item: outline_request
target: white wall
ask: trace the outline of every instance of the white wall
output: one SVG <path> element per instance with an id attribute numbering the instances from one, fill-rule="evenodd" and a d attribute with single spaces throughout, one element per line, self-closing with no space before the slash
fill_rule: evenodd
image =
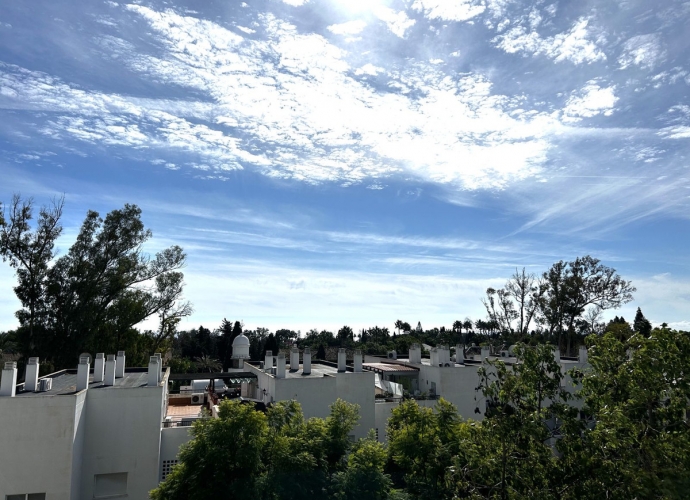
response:
<path id="1" fill-rule="evenodd" d="M 81 499 L 93 498 L 94 475 L 126 472 L 128 497 L 135 499 L 147 499 L 149 491 L 158 485 L 160 467 L 159 456 L 161 436 L 161 425 L 165 409 L 167 389 L 167 375 L 163 383 L 156 387 L 121 388 L 111 387 L 90 388 L 86 403 L 85 443 L 82 464 Z"/>
<path id="2" fill-rule="evenodd" d="M 75 439 L 78 447 L 81 439 L 79 427 L 75 427 L 75 417 L 81 414 L 79 407 L 83 402 L 83 392 L 73 395 L 58 395 L 31 397 L 0 397 L 0 449 L 4 454 L 0 470 L 0 498 L 4 499 L 5 495 L 27 493 L 46 493 L 46 500 L 70 500 L 77 497 L 78 483 L 72 487 L 73 471 L 81 465 L 72 459 L 79 460 L 79 449 L 74 453 Z"/>
<path id="3" fill-rule="evenodd" d="M 325 418 L 329 415 L 330 411 L 329 407 L 337 398 L 336 376 L 310 377 L 273 379 L 275 388 L 272 394 L 275 401 L 283 401 L 292 399 L 296 399 L 302 407 L 305 418 L 310 418 L 314 417 Z"/>
<path id="4" fill-rule="evenodd" d="M 374 384 L 375 376 L 374 372 L 366 371 L 361 372 L 352 372 L 338 373 L 336 376 L 336 393 L 337 397 L 350 403 L 354 403 L 360 405 L 360 420 L 358 425 L 354 430 L 354 434 L 356 438 L 362 438 L 366 437 L 370 429 L 375 429 L 375 397 Z"/>

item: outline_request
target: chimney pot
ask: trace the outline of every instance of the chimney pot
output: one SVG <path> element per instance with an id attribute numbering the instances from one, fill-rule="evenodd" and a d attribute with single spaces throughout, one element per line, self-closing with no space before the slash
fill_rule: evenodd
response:
<path id="1" fill-rule="evenodd" d="M 295 372 L 299 370 L 299 350 L 297 346 L 296 345 L 292 347 L 290 354 L 290 371 L 291 371 Z"/>
<path id="2" fill-rule="evenodd" d="M 272 350 L 267 350 L 265 354 L 264 370 L 268 372 L 272 369 L 273 365 L 273 354 Z"/>
<path id="3" fill-rule="evenodd" d="M 40 366 L 38 357 L 30 357 L 26 366 L 25 375 L 25 379 L 24 390 L 34 392 L 38 391 L 38 386 L 39 368 Z"/>
<path id="4" fill-rule="evenodd" d="M 0 396 L 14 397 L 16 395 L 16 391 L 17 371 L 16 362 L 5 362 L 4 368 L 2 372 L 2 377 L 0 381 Z"/>
<path id="5" fill-rule="evenodd" d="M 77 368 L 77 380 L 76 389 L 78 392 L 83 390 L 88 389 L 89 381 L 90 364 L 90 360 L 88 356 L 81 356 L 79 360 L 79 364 Z"/>
<path id="6" fill-rule="evenodd" d="M 311 371 L 311 355 L 310 348 L 306 347 L 303 352 L 303 361 L 302 365 L 303 369 L 303 375 L 310 375 Z"/>
<path id="7" fill-rule="evenodd" d="M 338 366 L 337 371 L 340 372 L 346 372 L 346 350 L 343 348 L 339 348 L 338 355 Z"/>
<path id="8" fill-rule="evenodd" d="M 159 377 L 160 375 L 160 358 L 156 355 L 150 357 L 148 368 L 148 387 L 155 387 L 159 385 L 160 381 Z"/>
<path id="9" fill-rule="evenodd" d="M 580 346 L 579 351 L 579 363 L 588 363 L 588 354 L 587 347 L 585 346 Z"/>
<path id="10" fill-rule="evenodd" d="M 362 354 L 361 350 L 356 350 L 354 354 L 354 362 L 353 360 L 354 368 L 354 372 L 362 372 L 363 370 L 363 363 Z"/>
<path id="11" fill-rule="evenodd" d="M 113 386 L 115 381 L 116 358 L 115 355 L 109 354 L 105 363 L 105 371 L 103 385 L 108 386 Z"/>
<path id="12" fill-rule="evenodd" d="M 93 382 L 96 383 L 102 383 L 104 379 L 105 357 L 104 353 L 97 353 L 94 363 L 94 367 Z"/>
<path id="13" fill-rule="evenodd" d="M 281 378 L 279 379 L 285 378 L 286 370 L 286 365 L 285 354 L 283 353 L 279 353 L 277 358 L 276 377 L 277 378 Z"/>
<path id="14" fill-rule="evenodd" d="M 118 351 L 116 361 L 116 365 L 115 378 L 123 378 L 125 370 L 125 351 Z"/>

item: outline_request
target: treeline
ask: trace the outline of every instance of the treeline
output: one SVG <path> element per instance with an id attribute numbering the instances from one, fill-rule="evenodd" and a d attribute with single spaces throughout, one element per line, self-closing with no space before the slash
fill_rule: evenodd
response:
<path id="1" fill-rule="evenodd" d="M 590 368 L 562 373 L 549 346 L 517 346 L 519 363 L 511 366 L 499 360 L 486 363 L 480 370 L 477 405 L 487 412 L 481 423 L 459 416 L 453 406 L 441 399 L 434 409 L 420 407 L 408 399 L 395 408 L 387 426 L 388 445 L 384 446 L 371 437 L 352 443 L 347 439 L 357 421 L 356 408 L 341 401 L 335 402 L 328 419 L 304 419 L 296 401 L 280 402 L 264 414 L 237 403 L 222 402 L 219 418 L 202 420 L 192 427 L 193 439 L 183 448 L 172 474 L 151 495 L 156 500 L 257 497 L 271 499 L 325 498 L 363 500 L 378 499 L 574 499 L 686 498 L 690 489 L 690 380 L 690 334 L 661 327 L 645 334 L 614 332 L 588 337 Z M 564 377 L 571 379 L 576 391 L 565 390 Z"/>

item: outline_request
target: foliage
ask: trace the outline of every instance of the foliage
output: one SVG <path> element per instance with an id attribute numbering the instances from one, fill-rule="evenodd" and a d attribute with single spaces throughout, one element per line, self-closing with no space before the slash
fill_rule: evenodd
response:
<path id="1" fill-rule="evenodd" d="M 294 401 L 279 402 L 264 414 L 236 401 L 221 401 L 218 418 L 197 420 L 191 430 L 193 439 L 181 448 L 178 464 L 164 482 L 151 492 L 151 498 L 158 500 L 222 498 L 230 499 L 256 497 L 281 500 L 325 497 L 328 493 L 337 498 L 350 498 L 351 492 L 343 489 L 352 486 L 354 480 L 362 479 L 362 498 L 384 499 L 388 484 L 382 470 L 385 457 L 381 456 L 380 445 L 368 441 L 357 443 L 352 454 L 347 458 L 352 446 L 349 437 L 358 420 L 358 406 L 338 400 L 331 407 L 330 415 L 325 419 L 313 418 L 305 421 L 300 405 Z"/>
<path id="2" fill-rule="evenodd" d="M 142 251 L 142 246 L 152 235 L 141 222 L 141 210 L 134 205 L 126 205 L 121 209 L 111 211 L 103 220 L 97 212 L 89 211 L 77 237 L 67 254 L 54 260 L 54 244 L 61 231 L 62 200 L 54 201 L 52 206 L 41 208 L 35 230 L 30 229 L 33 216 L 33 201 L 15 196 L 7 216 L 0 227 L 0 253 L 16 270 L 18 285 L 14 289 L 23 307 L 17 314 L 20 324 L 17 334 L 19 347 L 25 357 L 37 355 L 59 366 L 72 366 L 80 352 L 112 352 L 123 349 L 134 351 L 144 342 L 152 353 L 174 334 L 179 319 L 191 313 L 191 306 L 182 300 L 183 274 L 178 270 L 185 265 L 185 255 L 180 247 L 173 246 L 160 252 L 152 259 Z M 138 338 L 133 326 L 153 315 L 159 316 L 159 329 L 144 339 Z"/>

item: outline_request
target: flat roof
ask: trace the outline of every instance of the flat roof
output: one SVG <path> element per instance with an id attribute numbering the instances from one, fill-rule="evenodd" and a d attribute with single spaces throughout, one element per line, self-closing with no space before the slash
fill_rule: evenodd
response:
<path id="1" fill-rule="evenodd" d="M 77 370 L 69 369 L 71 370 L 64 370 L 48 375 L 39 378 L 39 380 L 48 378 L 52 379 L 52 387 L 50 391 L 41 392 L 25 391 L 23 382 L 17 386 L 16 397 L 37 397 L 67 395 L 72 395 L 76 393 L 77 374 Z M 89 389 L 117 389 L 142 387 L 148 385 L 148 372 L 147 368 L 126 368 L 125 373 L 123 378 L 116 378 L 113 386 L 104 386 L 102 382 L 93 383 L 93 369 L 89 376 Z"/>
<path id="2" fill-rule="evenodd" d="M 372 371 L 382 372 L 390 374 L 400 373 L 409 374 L 413 374 L 419 372 L 418 368 L 410 365 L 389 363 L 375 362 L 377 363 L 363 363 L 363 367 Z"/>
<path id="3" fill-rule="evenodd" d="M 337 368 L 331 366 L 318 363 L 311 363 L 311 373 L 308 375 L 303 374 L 303 366 L 301 363 L 298 371 L 293 371 L 289 370 L 289 363 L 286 367 L 286 379 L 305 378 L 317 378 L 322 377 L 326 375 L 334 375 L 338 373 Z"/>

